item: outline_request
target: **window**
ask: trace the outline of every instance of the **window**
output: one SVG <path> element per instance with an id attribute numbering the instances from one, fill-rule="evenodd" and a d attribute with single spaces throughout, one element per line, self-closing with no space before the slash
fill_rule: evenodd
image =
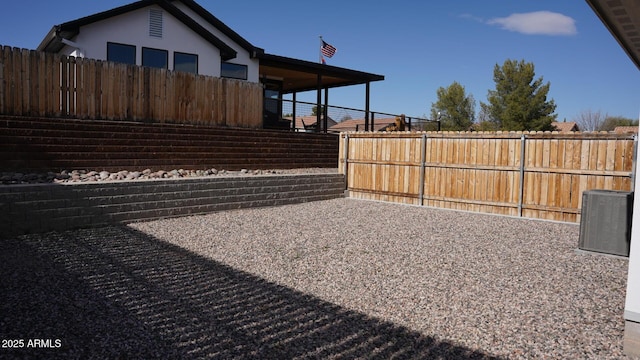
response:
<path id="1" fill-rule="evenodd" d="M 146 48 L 142 47 L 142 65 L 145 66 L 157 68 L 163 68 L 168 69 L 168 51 L 164 50 L 150 48 Z"/>
<path id="2" fill-rule="evenodd" d="M 178 52 L 174 52 L 174 71 L 181 71 L 196 74 L 198 73 L 198 56 L 194 54 L 182 53 Z"/>
<path id="3" fill-rule="evenodd" d="M 136 47 L 132 45 L 121 44 L 117 43 L 107 42 L 107 60 L 110 61 L 128 64 L 136 65 Z"/>
<path id="4" fill-rule="evenodd" d="M 224 62 L 222 62 L 221 67 L 221 77 L 239 79 L 243 80 L 247 80 L 248 69 L 247 65 L 242 65 Z"/>

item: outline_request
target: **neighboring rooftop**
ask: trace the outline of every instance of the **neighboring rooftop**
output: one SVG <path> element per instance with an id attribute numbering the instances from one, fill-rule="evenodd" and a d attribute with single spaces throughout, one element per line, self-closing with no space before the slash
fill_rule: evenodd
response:
<path id="1" fill-rule="evenodd" d="M 552 122 L 551 125 L 555 127 L 559 132 L 571 132 L 580 131 L 578 126 L 576 122 Z"/>
<path id="2" fill-rule="evenodd" d="M 618 126 L 614 128 L 614 133 L 624 133 L 637 134 L 638 132 L 638 126 Z"/>
<path id="3" fill-rule="evenodd" d="M 346 120 L 336 124 L 336 125 L 329 127 L 330 131 L 344 132 L 351 131 L 365 131 L 365 119 L 349 119 L 351 120 Z M 395 117 L 388 118 L 374 118 L 373 125 L 374 131 L 383 131 L 390 125 L 395 123 Z"/>

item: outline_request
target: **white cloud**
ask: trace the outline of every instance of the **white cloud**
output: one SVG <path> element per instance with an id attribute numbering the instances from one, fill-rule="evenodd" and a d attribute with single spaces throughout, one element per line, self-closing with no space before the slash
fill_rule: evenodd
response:
<path id="1" fill-rule="evenodd" d="M 515 13 L 503 18 L 492 18 L 486 22 L 491 25 L 497 25 L 506 30 L 532 35 L 575 35 L 577 32 L 574 19 L 565 15 L 548 11 L 539 11 L 527 13 Z"/>

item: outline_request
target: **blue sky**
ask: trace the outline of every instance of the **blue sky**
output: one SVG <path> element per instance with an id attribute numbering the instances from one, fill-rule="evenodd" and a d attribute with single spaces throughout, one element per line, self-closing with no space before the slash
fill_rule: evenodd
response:
<path id="1" fill-rule="evenodd" d="M 432 1 L 398 0 L 372 5 L 367 1 L 324 0 L 320 2 L 291 0 L 253 1 L 221 0 L 198 0 L 200 4 L 254 45 L 263 48 L 268 53 L 318 62 L 319 35 L 339 50 L 335 56 L 327 60 L 327 64 L 384 75 L 386 80 L 371 84 L 371 107 L 373 111 L 418 116 L 429 115 L 432 103 L 436 101 L 436 90 L 457 81 L 479 102 L 486 102 L 487 91 L 496 87 L 493 78 L 493 67 L 508 59 L 523 60 L 535 64 L 536 75 L 551 83 L 549 96 L 556 101 L 558 120 L 571 121 L 584 111 L 600 111 L 609 115 L 637 119 L 640 112 L 640 73 L 584 0 L 503 0 L 481 1 L 474 0 Z M 133 2 L 125 0 L 22 0 L 6 2 L 0 15 L 0 44 L 35 49 L 53 25 Z M 330 90 L 329 95 L 330 104 L 364 109 L 364 85 Z M 316 101 L 314 93 L 298 96 L 300 100 Z"/>

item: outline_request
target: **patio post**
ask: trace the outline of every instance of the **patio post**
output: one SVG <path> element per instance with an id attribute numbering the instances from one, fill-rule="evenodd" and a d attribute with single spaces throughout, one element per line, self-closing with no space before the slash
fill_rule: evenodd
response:
<path id="1" fill-rule="evenodd" d="M 322 109 L 321 111 L 322 101 L 322 91 L 321 93 L 322 87 L 322 75 L 318 72 L 317 79 L 317 86 L 316 117 L 316 130 L 320 126 Z"/>
<path id="2" fill-rule="evenodd" d="M 292 120 L 291 129 L 292 131 L 296 131 L 296 94 L 298 94 L 294 91 L 292 94 Z"/>
<path id="3" fill-rule="evenodd" d="M 328 87 L 325 88 L 324 102 L 323 113 L 323 117 L 324 117 L 322 126 L 324 134 L 325 133 L 327 133 L 328 121 L 327 122 L 328 114 L 328 105 L 329 107 L 328 100 Z"/>
<path id="4" fill-rule="evenodd" d="M 370 82 L 366 82 L 365 101 L 365 131 L 369 131 L 369 122 L 370 102 Z"/>

